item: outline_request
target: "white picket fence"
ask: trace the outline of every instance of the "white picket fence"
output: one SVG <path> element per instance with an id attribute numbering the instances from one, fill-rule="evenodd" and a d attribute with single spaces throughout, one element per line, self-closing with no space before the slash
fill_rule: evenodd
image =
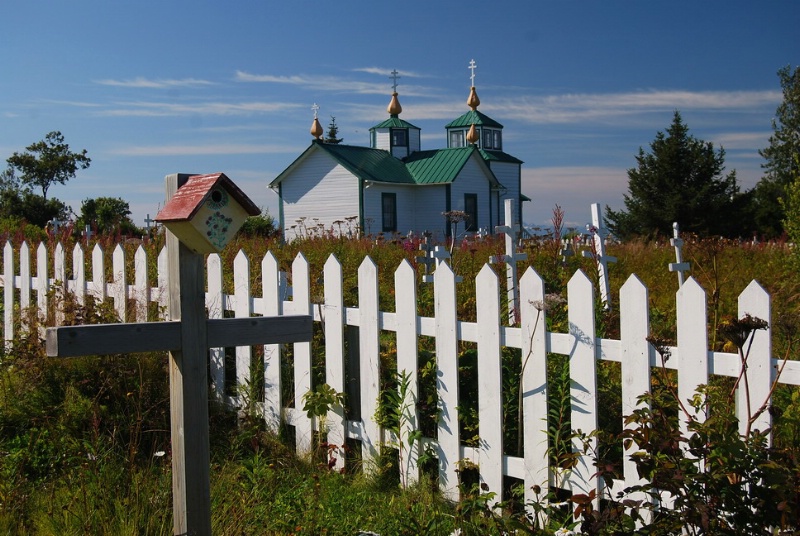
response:
<path id="1" fill-rule="evenodd" d="M 526 502 L 533 499 L 532 485 L 540 486 L 543 494 L 554 481 L 576 493 L 602 492 L 590 455 L 583 454 L 574 470 L 566 472 L 549 466 L 546 424 L 548 387 L 546 369 L 548 352 L 569 356 L 573 429 L 588 432 L 598 427 L 597 366 L 601 359 L 621 363 L 621 401 L 625 416 L 638 406 L 637 398 L 650 389 L 651 370 L 662 362 L 649 342 L 648 291 L 635 274 L 621 287 L 619 301 L 621 340 L 595 338 L 595 288 L 585 273 L 577 271 L 568 284 L 568 333 L 547 332 L 544 282 L 531 267 L 520 277 L 520 326 L 504 326 L 500 284 L 489 264 L 476 277 L 477 322 L 457 319 L 456 277 L 445 263 L 434 274 L 434 317 L 419 316 L 417 298 L 420 275 L 404 260 L 394 273 L 395 313 L 379 310 L 378 266 L 367 256 L 358 269 L 358 307 L 345 307 L 343 296 L 343 269 L 332 255 L 324 265 L 324 294 L 321 303 L 312 303 L 310 266 L 302 253 L 292 263 L 289 290 L 276 258 L 269 252 L 260 262 L 261 296 L 251 295 L 251 262 L 241 250 L 233 262 L 234 294 L 223 293 L 223 267 L 218 255 L 208 256 L 206 302 L 210 317 L 295 314 L 312 314 L 324 331 L 326 382 L 339 392 L 345 392 L 346 326 L 358 326 L 360 421 L 347 421 L 342 407 L 332 409 L 326 419 L 328 443 L 342 446 L 347 438 L 360 441 L 367 470 L 385 443 L 404 443 L 417 426 L 418 337 L 435 337 L 436 382 L 440 409 L 436 438 L 426 438 L 403 453 L 400 471 L 403 482 L 414 482 L 418 475 L 417 460 L 420 446 L 433 450 L 438 458 L 440 487 L 450 497 L 457 498 L 459 460 L 469 460 L 479 468 L 481 482 L 501 497 L 504 475 L 525 481 Z M 112 255 L 111 281 L 105 278 L 104 253 L 97 245 L 92 252 L 92 279 L 87 279 L 82 246 L 76 245 L 72 252 L 72 277 L 66 278 L 66 251 L 58 244 L 53 255 L 53 273 L 47 274 L 49 253 L 42 243 L 36 251 L 36 273 L 32 274 L 30 249 L 24 243 L 16 253 L 9 242 L 3 249 L 4 337 L 7 344 L 14 340 L 15 314 L 32 304 L 35 292 L 38 310 L 47 310 L 47 290 L 60 281 L 80 300 L 90 294 L 101 299 L 112 298 L 120 318 L 128 318 L 129 297 L 137 299 L 136 319 L 144 322 L 149 301 L 165 305 L 165 253 L 158 256 L 157 284 L 151 285 L 146 272 L 150 260 L 142 246 L 135 252 L 133 284 L 125 280 L 125 250 L 118 244 Z M 666 366 L 677 371 L 680 398 L 687 399 L 712 375 L 738 376 L 740 362 L 736 354 L 708 351 L 706 293 L 691 277 L 677 293 L 677 343 Z M 298 451 L 307 453 L 312 447 L 312 432 L 318 425 L 303 412 L 303 395 L 311 389 L 312 343 L 296 343 L 293 349 L 294 407 L 282 407 L 280 345 L 264 346 L 264 419 L 274 429 L 283 421 L 294 426 Z M 379 393 L 381 332 L 396 332 L 397 369 L 410 375 L 411 385 L 406 401 L 408 406 L 398 439 L 375 423 Z M 501 348 L 520 348 L 523 367 L 524 454 L 520 457 L 503 454 Z M 459 436 L 459 340 L 477 343 L 478 369 L 479 447 L 465 446 Z M 749 386 L 754 409 L 768 397 L 779 362 L 771 353 L 771 331 L 757 331 L 749 356 Z M 739 297 L 739 315 L 750 314 L 771 322 L 770 296 L 754 280 Z M 223 397 L 226 369 L 223 349 L 212 349 L 210 366 L 213 393 Z M 236 348 L 236 383 L 241 386 L 249 381 L 252 347 Z M 800 362 L 788 361 L 779 382 L 800 386 Z M 623 479 L 612 487 L 632 485 L 639 482 L 634 464 L 625 457 Z M 762 413 L 753 429 L 770 427 L 770 412 Z M 743 396 L 735 408 L 741 418 L 747 414 Z"/>

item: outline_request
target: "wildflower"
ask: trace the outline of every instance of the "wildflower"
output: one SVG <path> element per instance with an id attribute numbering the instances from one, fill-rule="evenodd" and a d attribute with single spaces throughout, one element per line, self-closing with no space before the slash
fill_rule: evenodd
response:
<path id="1" fill-rule="evenodd" d="M 562 527 L 557 530 L 554 534 L 556 536 L 575 536 L 574 532 Z"/>
<path id="2" fill-rule="evenodd" d="M 161 457 L 165 456 L 165 451 L 161 450 L 157 451 L 152 455 L 155 457 Z"/>
<path id="3" fill-rule="evenodd" d="M 742 350 L 754 330 L 763 330 L 768 328 L 768 322 L 759 318 L 746 314 L 740 319 L 725 319 L 719 324 L 718 329 L 720 336 L 725 340 L 736 346 L 738 348 Z"/>

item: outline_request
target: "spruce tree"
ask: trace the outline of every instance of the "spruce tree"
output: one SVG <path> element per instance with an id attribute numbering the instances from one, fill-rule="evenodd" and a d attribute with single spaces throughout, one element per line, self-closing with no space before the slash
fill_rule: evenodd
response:
<path id="1" fill-rule="evenodd" d="M 340 144 L 343 140 L 343 138 L 338 138 L 338 128 L 335 116 L 331 116 L 331 121 L 328 126 L 328 130 L 324 139 L 324 143 L 333 144 Z"/>

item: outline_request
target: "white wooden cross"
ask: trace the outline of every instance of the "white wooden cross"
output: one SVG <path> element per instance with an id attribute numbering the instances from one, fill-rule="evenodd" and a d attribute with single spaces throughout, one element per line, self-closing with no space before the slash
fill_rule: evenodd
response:
<path id="1" fill-rule="evenodd" d="M 439 267 L 442 263 L 446 263 L 446 261 L 452 257 L 446 247 L 440 246 L 436 246 L 431 250 L 429 245 L 426 249 L 426 256 L 428 260 L 419 261 L 424 263 L 426 267 L 426 272 L 421 279 L 425 283 L 434 283 L 434 277 L 433 273 L 427 273 L 430 264 L 434 264 L 434 269 Z M 462 276 L 455 276 L 455 282 L 458 283 L 463 281 Z"/>
<path id="2" fill-rule="evenodd" d="M 169 321 L 128 324 L 110 324 L 48 328 L 46 334 L 46 350 L 49 357 L 68 357 L 162 351 L 169 351 L 174 535 L 211 536 L 210 475 L 207 370 L 209 348 L 311 341 L 313 319 L 308 315 L 219 319 L 207 319 L 205 308 L 204 255 L 192 251 L 168 231 L 167 242 Z M 167 200 L 177 191 L 179 178 L 178 174 L 167 176 Z"/>
<path id="3" fill-rule="evenodd" d="M 64 222 L 63 222 L 57 218 L 53 218 L 47 222 L 50 226 L 51 224 L 54 233 L 57 233 L 60 227 Z"/>
<path id="4" fill-rule="evenodd" d="M 609 234 L 609 231 L 603 227 L 604 224 L 600 209 L 600 203 L 595 203 L 591 205 L 592 217 L 592 224 L 586 226 L 593 240 L 592 247 L 592 251 L 583 251 L 583 256 L 595 259 L 598 271 L 601 300 L 605 310 L 610 310 L 611 306 L 610 299 L 610 287 L 608 271 L 608 263 L 612 263 L 617 261 L 616 257 L 606 255 L 605 250 L 605 240 Z"/>
<path id="5" fill-rule="evenodd" d="M 395 93 L 397 92 L 398 80 L 398 79 L 402 78 L 400 77 L 398 72 L 395 68 L 390 74 L 390 78 L 394 81 L 392 86 L 394 94 Z"/>
<path id="6" fill-rule="evenodd" d="M 95 234 L 92 230 L 90 226 L 90 225 L 87 224 L 83 233 L 83 235 L 86 239 L 87 248 L 88 247 L 90 240 L 91 237 Z"/>
<path id="7" fill-rule="evenodd" d="M 317 119 L 318 117 L 318 112 L 320 108 L 316 103 L 314 103 L 311 108 L 313 110 L 314 114 L 314 119 Z"/>
<path id="8" fill-rule="evenodd" d="M 519 228 L 519 224 L 514 222 L 513 199 L 506 199 L 504 204 L 505 214 L 505 225 L 494 227 L 497 234 L 503 233 L 505 236 L 505 254 L 498 256 L 490 256 L 489 263 L 506 263 L 506 272 L 508 311 L 509 324 L 516 324 L 517 320 L 517 313 L 520 309 L 520 305 L 519 290 L 517 282 L 517 262 L 527 260 L 527 254 L 523 253 L 518 253 L 515 248 L 516 234 Z"/>
<path id="9" fill-rule="evenodd" d="M 475 71 L 476 67 L 477 67 L 476 63 L 474 59 L 471 59 L 468 67 L 471 71 L 471 86 L 474 87 Z"/>
<path id="10" fill-rule="evenodd" d="M 568 258 L 574 256 L 574 251 L 572 245 L 572 239 L 562 239 L 562 247 L 560 253 L 562 256 L 562 263 L 567 264 Z"/>
<path id="11" fill-rule="evenodd" d="M 676 259 L 676 263 L 669 263 L 668 267 L 670 272 L 677 272 L 678 278 L 679 288 L 681 287 L 684 281 L 684 276 L 683 272 L 690 270 L 690 264 L 687 262 L 683 262 L 682 257 L 682 247 L 684 243 L 682 239 L 679 236 L 679 226 L 677 222 L 673 222 L 673 238 L 670 239 L 670 245 L 675 248 Z"/>

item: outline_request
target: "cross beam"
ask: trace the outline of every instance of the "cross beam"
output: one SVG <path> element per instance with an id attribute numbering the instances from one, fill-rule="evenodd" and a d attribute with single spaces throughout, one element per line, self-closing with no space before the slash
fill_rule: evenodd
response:
<path id="1" fill-rule="evenodd" d="M 126 324 L 101 324 L 48 328 L 46 332 L 46 352 L 49 357 L 70 357 L 180 350 L 181 322 L 176 321 Z M 303 315 L 292 316 L 215 319 L 207 319 L 207 348 L 214 348 L 303 342 L 308 340 L 308 334 L 312 329 L 311 317 Z"/>

